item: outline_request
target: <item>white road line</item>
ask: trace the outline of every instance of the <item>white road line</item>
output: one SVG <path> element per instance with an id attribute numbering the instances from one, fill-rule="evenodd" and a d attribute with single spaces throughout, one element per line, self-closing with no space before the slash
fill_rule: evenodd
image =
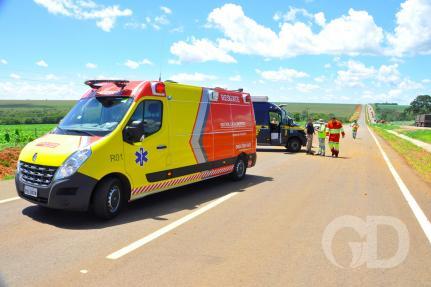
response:
<path id="1" fill-rule="evenodd" d="M 5 200 L 0 200 L 0 204 L 5 203 L 19 199 L 21 198 L 19 197 L 11 197 L 13 198 L 3 199 Z"/>
<path id="2" fill-rule="evenodd" d="M 113 260 L 118 259 L 127 254 L 139 248 L 152 241 L 174 229 L 185 223 L 202 214 L 238 194 L 238 192 L 233 192 L 222 197 L 187 215 L 174 222 L 136 241 L 121 249 L 110 254 L 105 258 Z"/>
<path id="3" fill-rule="evenodd" d="M 416 218 L 419 223 L 429 242 L 431 245 L 431 224 L 430 222 L 414 198 L 408 188 L 403 181 L 395 169 L 376 137 L 367 124 L 368 130 L 374 139 L 389 169 L 398 185 L 400 190 L 411 209 Z"/>

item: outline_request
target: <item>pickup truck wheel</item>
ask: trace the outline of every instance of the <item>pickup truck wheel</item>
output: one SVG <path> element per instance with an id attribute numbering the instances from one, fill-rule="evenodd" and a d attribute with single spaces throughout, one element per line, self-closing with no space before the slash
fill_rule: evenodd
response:
<path id="1" fill-rule="evenodd" d="M 300 151 L 301 149 L 301 143 L 299 139 L 297 138 L 293 138 L 288 140 L 286 147 L 289 152 L 293 152 L 295 153 Z"/>
<path id="2" fill-rule="evenodd" d="M 116 178 L 107 178 L 98 184 L 94 192 L 92 207 L 94 214 L 98 217 L 102 219 L 110 219 L 116 216 L 120 211 L 122 207 L 124 200 L 124 196 L 123 187 L 120 180 Z"/>
<path id="3" fill-rule="evenodd" d="M 236 181 L 238 181 L 244 178 L 246 173 L 247 166 L 243 158 L 238 158 L 238 159 L 234 165 L 234 166 L 233 170 L 231 174 L 231 178 Z"/>

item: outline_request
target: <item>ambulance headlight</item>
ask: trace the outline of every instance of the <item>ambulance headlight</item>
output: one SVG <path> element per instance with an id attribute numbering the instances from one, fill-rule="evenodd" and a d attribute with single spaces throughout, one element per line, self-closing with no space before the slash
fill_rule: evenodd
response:
<path id="1" fill-rule="evenodd" d="M 58 180 L 69 177 L 70 176 L 74 174 L 79 168 L 91 155 L 91 151 L 90 147 L 85 149 L 79 150 L 72 154 L 60 167 L 57 171 L 55 175 L 54 180 Z"/>

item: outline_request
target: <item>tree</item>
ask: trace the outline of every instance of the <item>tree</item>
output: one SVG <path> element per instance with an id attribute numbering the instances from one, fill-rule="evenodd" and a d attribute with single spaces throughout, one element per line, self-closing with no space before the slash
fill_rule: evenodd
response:
<path id="1" fill-rule="evenodd" d="M 406 109 L 409 113 L 416 114 L 422 114 L 431 113 L 431 96 L 427 95 L 420 95 L 418 96 L 417 96 L 415 100 L 414 100 L 410 103 L 410 107 Z"/>

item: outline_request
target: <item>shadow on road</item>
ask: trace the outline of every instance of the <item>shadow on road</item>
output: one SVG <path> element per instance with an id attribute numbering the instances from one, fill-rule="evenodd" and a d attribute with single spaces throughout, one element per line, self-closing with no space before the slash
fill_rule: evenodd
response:
<path id="1" fill-rule="evenodd" d="M 220 177 L 178 188 L 151 195 L 129 203 L 125 209 L 115 218 L 109 221 L 103 221 L 94 217 L 91 212 L 75 212 L 42 208 L 35 205 L 23 209 L 22 214 L 31 218 L 36 221 L 47 224 L 66 229 L 82 230 L 87 229 L 100 229 L 146 219 L 163 220 L 169 220 L 163 216 L 182 210 L 194 210 L 200 205 L 218 198 L 233 192 L 242 192 L 247 188 L 261 183 L 267 181 L 272 181 L 272 177 L 268 177 L 253 175 L 247 175 L 242 181 L 234 182 L 226 177 Z"/>
<path id="2" fill-rule="evenodd" d="M 282 149 L 266 148 L 257 148 L 256 151 L 259 152 L 272 152 L 277 153 L 290 154 L 294 155 L 295 154 L 303 154 L 307 152 L 305 150 L 301 150 L 298 152 L 290 152 L 286 149 Z"/>

